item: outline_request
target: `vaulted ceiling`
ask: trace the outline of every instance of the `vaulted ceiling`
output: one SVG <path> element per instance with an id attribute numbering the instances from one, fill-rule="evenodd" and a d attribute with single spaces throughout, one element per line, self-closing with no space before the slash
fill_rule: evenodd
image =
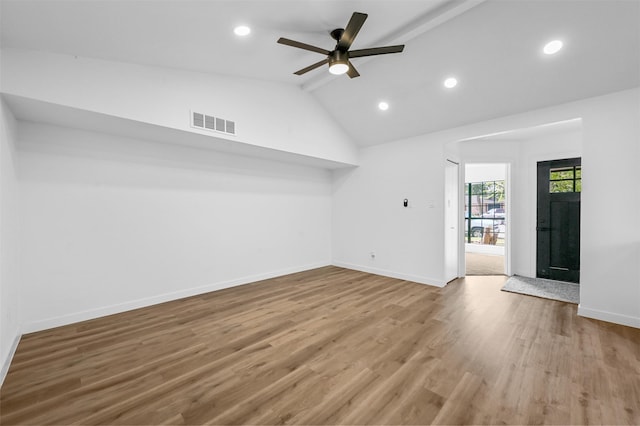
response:
<path id="1" fill-rule="evenodd" d="M 297 86 L 317 99 L 358 145 L 376 144 L 629 88 L 640 86 L 640 0 L 549 1 L 543 0 L 418 0 L 332 1 L 324 0 L 132 1 L 1 0 L 1 46 L 37 50 L 272 81 Z M 301 76 L 292 73 L 323 58 L 318 54 L 275 43 L 282 36 L 331 50 L 335 43 L 328 34 L 331 30 L 345 26 L 354 10 L 369 15 L 352 48 L 357 49 L 390 44 L 406 44 L 404 53 L 352 59 L 361 76 L 353 79 L 329 74 L 325 66 Z M 541 53 L 545 42 L 560 38 L 565 45 L 559 53 L 550 56 Z M 241 38 L 234 35 L 233 28 L 241 23 L 251 27 L 251 35 Z M 459 82 L 453 90 L 443 87 L 443 80 L 453 75 Z M 378 109 L 377 104 L 384 99 L 390 107 L 386 112 Z"/>

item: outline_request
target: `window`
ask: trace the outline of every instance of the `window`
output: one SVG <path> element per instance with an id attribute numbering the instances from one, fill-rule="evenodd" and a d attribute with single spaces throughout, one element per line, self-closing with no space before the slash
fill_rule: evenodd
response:
<path id="1" fill-rule="evenodd" d="M 505 180 L 493 181 L 473 182 L 465 184 L 465 242 L 470 243 L 500 245 L 504 245 L 505 227 Z"/>
<path id="2" fill-rule="evenodd" d="M 549 193 L 556 193 L 581 192 L 581 166 L 575 166 L 571 167 L 553 168 L 550 170 L 549 183 Z"/>

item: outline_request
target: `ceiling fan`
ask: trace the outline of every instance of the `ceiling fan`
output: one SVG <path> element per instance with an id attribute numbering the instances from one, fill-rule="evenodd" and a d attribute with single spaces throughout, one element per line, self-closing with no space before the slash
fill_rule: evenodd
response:
<path id="1" fill-rule="evenodd" d="M 354 12 L 346 27 L 336 29 L 330 32 L 331 37 L 337 41 L 335 48 L 331 51 L 311 45 L 288 39 L 282 37 L 278 39 L 278 43 L 311 51 L 326 55 L 326 58 L 300 70 L 295 72 L 296 75 L 302 75 L 325 64 L 329 63 L 329 71 L 333 74 L 342 74 L 346 73 L 351 79 L 360 75 L 351 62 L 349 58 L 353 58 L 402 52 L 405 45 L 400 45 L 370 48 L 350 51 L 349 50 L 355 38 L 368 16 L 364 13 Z"/>

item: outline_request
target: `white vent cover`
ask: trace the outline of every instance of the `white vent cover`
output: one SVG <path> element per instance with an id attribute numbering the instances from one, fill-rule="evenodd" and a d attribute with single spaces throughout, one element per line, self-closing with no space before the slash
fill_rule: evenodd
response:
<path id="1" fill-rule="evenodd" d="M 234 135 L 236 134 L 235 127 L 235 122 L 218 117 L 193 111 L 191 113 L 191 126 L 195 128 L 219 132 Z"/>
<path id="2" fill-rule="evenodd" d="M 197 113 L 193 113 L 192 124 L 195 127 L 204 127 L 204 118 L 203 114 Z"/>

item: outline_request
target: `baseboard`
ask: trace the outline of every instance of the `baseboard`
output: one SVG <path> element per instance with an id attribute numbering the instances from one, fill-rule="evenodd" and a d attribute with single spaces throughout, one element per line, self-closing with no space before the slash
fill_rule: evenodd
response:
<path id="1" fill-rule="evenodd" d="M 331 265 L 327 262 L 316 263 L 253 275 L 240 278 L 182 290 L 153 296 L 108 306 L 73 313 L 61 316 L 31 322 L 23 325 L 23 329 L 25 334 L 49 329 L 88 320 L 141 308 L 223 289 L 290 274 L 318 268 Z"/>
<path id="2" fill-rule="evenodd" d="M 577 314 L 581 316 L 604 321 L 627 326 L 638 328 L 640 328 L 640 318 L 604 311 L 584 307 L 579 304 Z"/>
<path id="3" fill-rule="evenodd" d="M 354 264 L 338 261 L 333 261 L 332 265 L 336 266 L 382 276 L 404 280 L 437 287 L 444 287 L 447 283 L 442 280 L 408 274 L 401 273 L 378 268 Z"/>
<path id="4" fill-rule="evenodd" d="M 19 330 L 18 331 L 13 341 L 9 351 L 6 357 L 2 362 L 0 372 L 0 387 L 1 387 L 7 374 L 18 345 L 22 335 Z"/>

